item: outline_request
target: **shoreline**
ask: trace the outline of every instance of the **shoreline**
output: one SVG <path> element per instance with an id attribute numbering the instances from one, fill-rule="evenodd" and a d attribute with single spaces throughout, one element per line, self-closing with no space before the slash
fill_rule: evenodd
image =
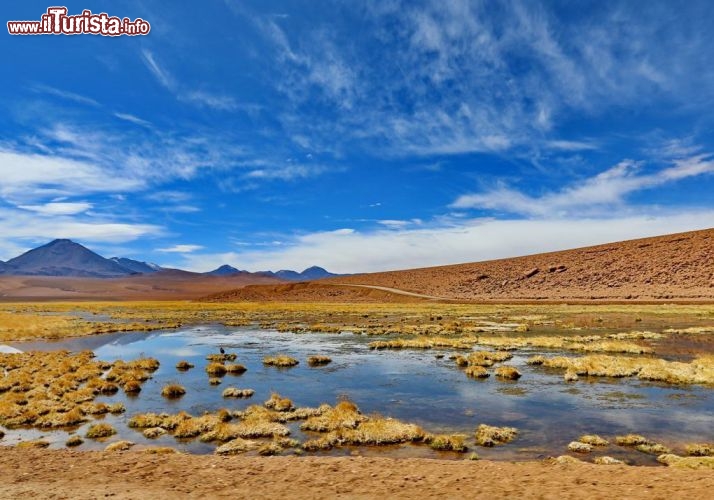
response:
<path id="1" fill-rule="evenodd" d="M 174 498 L 219 498 L 230 497 L 275 498 L 288 492 L 291 498 L 495 498 L 515 496 L 519 498 L 610 498 L 616 496 L 631 498 L 704 498 L 703 492 L 714 488 L 714 474 L 709 470 L 691 470 L 666 467 L 615 466 L 584 464 L 553 464 L 544 462 L 450 461 L 422 458 L 400 459 L 368 457 L 227 457 L 180 454 L 151 454 L 139 451 L 107 452 L 19 449 L 0 446 L 0 464 L 4 473 L 0 477 L 0 498 L 19 498 L 27 494 L 39 498 L 95 498 L 108 495 L 117 498 L 155 498 L 162 493 Z"/>

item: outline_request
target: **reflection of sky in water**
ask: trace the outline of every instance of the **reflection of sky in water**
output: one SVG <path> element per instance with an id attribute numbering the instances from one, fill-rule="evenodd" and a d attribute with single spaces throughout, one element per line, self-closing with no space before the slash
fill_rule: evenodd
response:
<path id="1" fill-rule="evenodd" d="M 598 379 L 567 384 L 562 379 L 562 373 L 525 365 L 525 359 L 538 351 L 519 352 L 507 363 L 517 366 L 524 376 L 517 382 L 500 381 L 494 377 L 484 380 L 469 380 L 447 357 L 435 359 L 436 350 L 370 351 L 366 344 L 376 338 L 349 334 L 297 334 L 215 325 L 208 325 L 167 332 L 116 334 L 65 340 L 51 343 L 13 343 L 22 350 L 41 349 L 93 349 L 102 360 L 132 359 L 142 356 L 157 357 L 162 367 L 144 385 L 139 397 L 129 398 L 121 394 L 105 400 L 125 402 L 127 415 L 106 419 L 119 425 L 122 436 L 138 443 L 174 446 L 175 440 L 168 435 L 150 442 L 134 430 L 123 430 L 130 415 L 148 411 L 173 413 L 183 410 L 196 414 L 221 408 L 238 409 L 265 401 L 273 390 L 291 398 L 298 406 L 316 406 L 324 402 L 333 403 L 341 396 L 349 397 L 366 413 L 378 413 L 417 423 L 433 432 L 459 432 L 471 436 L 479 423 L 515 426 L 522 432 L 513 444 L 492 449 L 477 449 L 481 457 L 533 459 L 546 454 L 562 454 L 570 441 L 585 433 L 597 433 L 607 436 L 635 432 L 675 447 L 685 442 L 714 440 L 714 391 L 704 387 L 679 388 L 654 385 L 631 379 Z M 205 369 L 207 354 L 218 352 L 219 346 L 238 355 L 237 361 L 249 369 L 241 376 L 224 376 L 222 385 L 210 387 Z M 289 370 L 262 366 L 263 355 L 286 353 L 300 360 L 300 365 Z M 169 401 L 160 396 L 161 387 L 168 382 L 179 382 L 187 388 L 187 394 L 179 400 Z M 228 386 L 255 389 L 255 397 L 245 400 L 224 400 L 220 394 Z M 654 458 L 612 446 L 606 453 L 651 464 Z M 310 368 L 305 360 L 311 354 L 324 354 L 333 358 L 333 363 L 325 367 Z M 407 447 L 393 447 L 388 453 L 434 456 L 433 452 Z M 196 441 L 181 445 L 190 451 L 209 452 L 214 448 Z M 174 365 L 183 358 L 197 366 L 187 372 L 178 372 Z M 298 424 L 290 424 L 295 436 L 302 439 Z M 59 433 L 57 446 L 61 446 L 67 435 Z M 11 431 L 6 439 L 16 439 Z"/>

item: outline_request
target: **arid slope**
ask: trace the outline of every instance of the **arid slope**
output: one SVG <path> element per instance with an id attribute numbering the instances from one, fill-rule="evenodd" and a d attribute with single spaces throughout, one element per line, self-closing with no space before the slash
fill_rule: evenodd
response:
<path id="1" fill-rule="evenodd" d="M 364 289 L 338 285 L 364 285 L 394 289 L 446 299 L 464 301 L 505 300 L 569 300 L 602 301 L 638 300 L 653 301 L 714 301 L 714 229 L 697 231 L 500 260 L 333 278 L 310 284 L 309 300 L 336 300 L 336 289 L 343 290 L 338 296 L 350 301 L 352 297 L 370 300 L 364 293 Z M 264 300 L 269 297 L 275 300 L 301 300 L 301 295 L 294 290 L 281 287 L 251 287 L 212 297 L 213 300 Z M 390 300 L 419 300 L 412 296 L 392 296 Z M 393 295 L 382 288 L 381 293 Z"/>
<path id="2" fill-rule="evenodd" d="M 281 284 L 281 280 L 271 277 L 245 274 L 232 276 L 210 276 L 180 271 L 167 271 L 119 278 L 96 278 L 17 276 L 0 276 L 0 301 L 72 300 L 171 300 L 196 299 L 221 290 L 232 289 L 251 284 Z"/>

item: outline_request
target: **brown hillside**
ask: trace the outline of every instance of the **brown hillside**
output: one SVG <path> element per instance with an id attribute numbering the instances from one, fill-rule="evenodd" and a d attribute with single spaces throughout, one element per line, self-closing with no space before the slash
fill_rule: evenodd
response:
<path id="1" fill-rule="evenodd" d="M 5 301 L 36 300 L 172 300 L 195 299 L 223 290 L 236 288 L 252 284 L 273 284 L 283 282 L 273 277 L 246 274 L 231 276 L 211 276 L 174 270 L 167 270 L 156 273 L 109 279 L 103 278 L 52 277 L 32 276 L 0 276 L 0 300 Z"/>
<path id="2" fill-rule="evenodd" d="M 350 296 L 360 296 L 364 300 L 370 300 L 357 285 L 394 289 L 446 299 L 463 301 L 552 300 L 614 301 L 627 300 L 664 301 L 670 300 L 699 301 L 714 301 L 714 229 L 607 244 L 577 249 L 482 262 L 399 271 L 366 274 L 326 279 L 312 284 L 310 300 L 334 300 L 334 288 L 341 289 L 344 300 L 350 300 Z M 276 300 L 300 300 L 294 291 L 279 287 L 251 287 L 213 297 L 214 300 L 266 300 L 257 296 L 270 297 Z M 398 296 L 391 300 L 415 300 L 414 297 Z"/>

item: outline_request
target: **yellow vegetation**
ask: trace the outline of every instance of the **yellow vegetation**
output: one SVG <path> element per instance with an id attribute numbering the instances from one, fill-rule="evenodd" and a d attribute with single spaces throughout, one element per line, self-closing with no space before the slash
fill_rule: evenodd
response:
<path id="1" fill-rule="evenodd" d="M 328 364 L 332 362 L 332 360 L 330 357 L 322 355 L 315 355 L 308 357 L 307 361 L 309 366 L 323 366 Z"/>
<path id="2" fill-rule="evenodd" d="M 116 430 L 110 424 L 102 423 L 98 423 L 90 426 L 86 432 L 85 437 L 92 439 L 99 439 L 108 437 L 116 434 Z"/>
<path id="3" fill-rule="evenodd" d="M 292 367 L 298 365 L 299 361 L 296 359 L 286 355 L 278 355 L 276 356 L 267 356 L 263 358 L 263 364 L 267 366 L 286 367 Z"/>
<path id="4" fill-rule="evenodd" d="M 164 386 L 161 391 L 161 395 L 167 398 L 178 398 L 185 395 L 186 391 L 184 387 L 178 384 L 173 383 Z"/>
<path id="5" fill-rule="evenodd" d="M 481 446 L 492 447 L 499 444 L 504 444 L 510 442 L 515 439 L 518 433 L 517 429 L 510 427 L 498 427 L 481 424 L 476 430 L 476 444 Z"/>
<path id="6" fill-rule="evenodd" d="M 222 392 L 222 397 L 227 398 L 247 398 L 252 397 L 255 391 L 251 389 L 240 389 L 233 387 L 228 387 Z"/>

